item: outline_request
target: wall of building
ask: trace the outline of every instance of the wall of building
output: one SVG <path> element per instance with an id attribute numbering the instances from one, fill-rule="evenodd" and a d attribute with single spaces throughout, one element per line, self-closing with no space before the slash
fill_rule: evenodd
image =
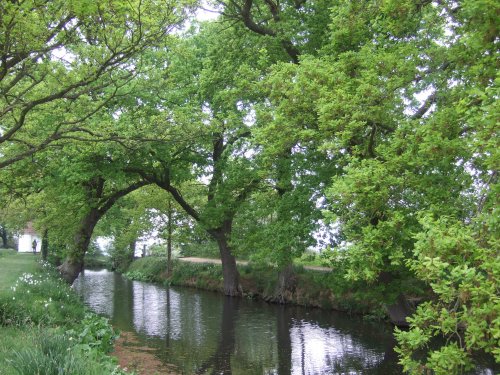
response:
<path id="1" fill-rule="evenodd" d="M 41 238 L 36 235 L 27 234 L 23 234 L 19 236 L 18 241 L 18 251 L 21 252 L 32 252 L 33 250 L 32 246 L 33 240 L 37 241 L 36 251 L 39 252 L 41 251 Z"/>

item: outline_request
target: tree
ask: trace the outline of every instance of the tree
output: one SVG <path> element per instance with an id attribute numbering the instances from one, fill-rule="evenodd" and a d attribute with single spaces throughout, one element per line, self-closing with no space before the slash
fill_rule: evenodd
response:
<path id="1" fill-rule="evenodd" d="M 171 254 L 174 246 L 180 247 L 180 243 L 191 240 L 185 237 L 193 237 L 192 225 L 180 207 L 178 207 L 168 193 L 154 185 L 150 185 L 133 192 L 122 199 L 107 212 L 96 228 L 96 235 L 112 238 L 112 248 L 111 255 L 114 266 L 120 270 L 125 269 L 133 259 L 137 242 L 154 236 L 159 237 L 167 242 L 167 252 L 163 247 L 159 255 L 167 255 L 167 274 L 172 268 Z M 186 227 L 188 233 L 183 233 Z"/>
<path id="2" fill-rule="evenodd" d="M 5 226 L 6 225 L 0 225 L 0 237 L 2 240 L 2 247 L 4 248 L 8 248 L 8 231 Z"/>
<path id="3" fill-rule="evenodd" d="M 127 194 L 147 184 L 138 176 L 131 176 L 125 173 L 124 169 L 128 162 L 126 153 L 120 145 L 113 143 L 94 142 L 90 143 L 75 142 L 66 144 L 64 148 L 51 148 L 42 153 L 38 153 L 30 160 L 23 160 L 16 164 L 17 178 L 22 181 L 29 180 L 32 188 L 29 195 L 25 198 L 29 217 L 43 233 L 46 229 L 50 234 L 51 246 L 62 250 L 59 255 L 65 259 L 59 268 L 63 278 L 70 283 L 74 281 L 83 267 L 84 257 L 90 243 L 95 226 L 102 217 L 118 200 Z M 110 115 L 100 114 L 96 128 L 105 129 L 117 121 Z M 32 180 L 23 174 L 36 172 L 38 179 Z"/>
<path id="4" fill-rule="evenodd" d="M 322 19 L 313 11 L 301 13 L 300 9 L 321 6 L 322 2 L 280 2 L 249 0 L 220 1 L 225 17 L 239 21 L 251 32 L 276 39 L 288 55 L 290 61 L 273 64 L 263 81 L 270 86 L 268 100 L 261 113 L 270 120 L 259 132 L 264 135 L 262 144 L 275 148 L 275 154 L 290 155 L 286 150 L 289 145 L 309 146 L 323 152 L 336 175 L 327 193 L 329 200 L 329 219 L 339 227 L 337 242 L 345 245 L 336 249 L 336 259 L 348 265 L 347 277 L 352 280 L 366 280 L 377 294 L 371 297 L 390 303 L 406 292 L 416 293 L 414 278 L 422 280 L 440 296 L 420 310 L 410 333 L 400 335 L 403 345 L 402 354 L 409 370 L 437 369 L 445 363 L 450 365 L 445 371 L 455 370 L 468 362 L 468 351 L 479 350 L 480 345 L 491 350 L 493 341 L 489 335 L 496 331 L 495 294 L 487 281 L 475 301 L 488 302 L 485 314 L 452 321 L 454 337 L 450 337 L 450 345 L 433 354 L 428 364 L 416 364 L 410 354 L 427 344 L 431 337 L 450 329 L 440 323 L 430 324 L 441 319 L 433 311 L 442 310 L 454 315 L 454 307 L 444 301 L 442 290 L 451 280 L 437 280 L 457 263 L 443 247 L 432 247 L 432 254 L 446 263 L 437 267 L 440 271 L 424 277 L 426 245 L 441 236 L 450 237 L 441 227 L 448 225 L 471 243 L 496 227 L 482 212 L 479 225 L 474 223 L 485 202 L 491 202 L 497 185 L 498 165 L 497 138 L 492 128 L 499 110 L 492 107 L 497 98 L 497 50 L 494 45 L 499 26 L 494 14 L 498 7 L 487 1 L 433 2 L 355 2 L 342 1 L 327 5 Z M 491 275 L 491 280 L 496 281 L 495 267 L 489 262 L 465 261 L 468 268 Z M 486 234 L 486 242 L 469 246 L 481 260 L 497 246 Z M 323 25 L 324 34 L 310 43 L 308 28 L 313 24 L 300 17 L 310 17 Z M 464 326 L 475 327 L 480 321 L 482 329 L 468 343 L 460 337 Z M 453 304 L 471 309 L 471 303 L 454 299 Z M 450 245 L 457 253 L 461 246 Z M 427 312 L 432 319 L 421 319 Z M 452 281 L 458 283 L 464 275 Z M 457 286 L 454 293 L 463 289 Z"/>
<path id="5" fill-rule="evenodd" d="M 185 18 L 185 6 L 191 2 L 147 1 L 82 1 L 74 4 L 64 1 L 29 1 L 19 2 L 2 2 L 0 6 L 0 92 L 0 168 L 4 168 L 70 136 L 85 134 L 85 121 L 110 103 L 121 91 L 122 87 L 141 71 L 140 60 L 135 58 L 148 47 L 163 43 L 165 36 Z"/>
<path id="6" fill-rule="evenodd" d="M 200 34 L 186 40 L 170 58 L 169 77 L 157 95 L 163 101 L 155 106 L 162 108 L 155 117 L 150 116 L 150 126 L 156 128 L 162 127 L 171 139 L 168 144 L 157 144 L 146 150 L 149 154 L 136 157 L 144 162 L 140 170 L 132 168 L 131 171 L 140 173 L 142 177 L 169 192 L 178 205 L 202 227 L 217 242 L 223 266 L 224 282 L 224 292 L 228 295 L 241 295 L 241 288 L 232 247 L 231 236 L 234 218 L 240 206 L 258 185 L 259 181 L 255 161 L 244 155 L 250 146 L 247 140 L 250 134 L 250 123 L 245 120 L 250 110 L 243 86 L 233 74 L 236 69 L 244 69 L 251 64 L 252 51 L 241 54 L 242 48 L 227 43 L 232 37 L 229 30 L 222 30 L 216 25 L 206 25 Z M 214 58 L 214 51 L 224 51 L 221 58 Z M 177 140 L 172 148 L 173 139 Z"/>
<path id="7" fill-rule="evenodd" d="M 305 141 L 314 137 L 324 139 L 319 149 L 324 150 L 339 171 L 327 192 L 330 204 L 329 218 L 339 226 L 339 237 L 345 245 L 336 249 L 337 259 L 348 264 L 347 277 L 351 280 L 366 280 L 379 300 L 393 301 L 403 292 L 418 292 L 412 279 L 417 278 L 433 291 L 430 302 L 422 305 L 413 319 L 410 333 L 400 333 L 401 353 L 406 370 L 417 372 L 429 369 L 439 372 L 457 372 L 470 365 L 470 353 L 481 350 L 494 351 L 498 312 L 497 291 L 491 288 L 497 278 L 496 266 L 485 259 L 496 253 L 497 244 L 491 237 L 497 226 L 491 220 L 497 187 L 498 139 L 491 134 L 498 110 L 493 107 L 498 91 L 493 34 L 498 30 L 498 22 L 485 11 L 488 2 L 368 2 L 339 2 L 331 8 L 331 37 L 316 55 L 302 55 L 299 66 L 281 65 L 274 66 L 276 106 L 279 114 L 288 119 L 287 124 L 301 124 L 293 121 L 311 112 L 317 117 L 317 128 L 303 129 L 292 127 L 296 139 Z M 425 348 L 431 337 L 445 334 L 449 342 L 420 363 L 411 356 L 416 350 Z M 475 274 L 483 287 L 470 281 Z M 487 281 L 478 275 L 488 275 Z M 295 106 L 288 105 L 291 97 Z M 479 313 L 479 305 L 486 307 Z"/>
<path id="8" fill-rule="evenodd" d="M 310 111 L 301 103 L 304 93 L 298 84 L 292 90 L 285 88 L 292 77 L 286 73 L 298 69 L 305 54 L 316 55 L 327 38 L 330 2 L 326 1 L 285 1 L 281 2 L 253 0 L 215 1 L 221 6 L 222 20 L 228 23 L 237 23 L 236 28 L 242 32 L 240 37 L 255 45 L 263 44 L 260 50 L 265 67 L 260 75 L 254 78 L 254 90 L 261 94 L 255 106 L 256 125 L 253 131 L 254 143 L 263 153 L 261 169 L 268 172 L 266 180 L 275 193 L 262 220 L 266 223 L 262 228 L 260 235 L 263 240 L 258 242 L 258 246 L 270 261 L 280 269 L 279 284 L 275 293 L 277 301 L 283 301 L 283 295 L 294 287 L 293 259 L 313 243 L 312 233 L 319 217 L 319 210 L 315 207 L 322 194 L 320 186 L 328 180 L 332 173 L 332 167 L 326 168 L 327 163 L 315 143 L 314 134 L 317 124 L 315 113 Z M 269 237 L 276 239 L 269 242 Z M 283 74 L 275 74 L 281 70 Z"/>

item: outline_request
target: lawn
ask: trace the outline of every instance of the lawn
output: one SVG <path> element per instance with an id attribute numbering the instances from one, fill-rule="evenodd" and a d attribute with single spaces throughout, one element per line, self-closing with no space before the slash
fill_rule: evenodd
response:
<path id="1" fill-rule="evenodd" d="M 4 293 L 13 285 L 20 275 L 26 272 L 28 273 L 32 273 L 37 269 L 38 265 L 36 261 L 40 256 L 39 254 L 35 255 L 31 253 L 18 253 L 12 250 L 8 250 L 0 249 L 0 294 Z"/>

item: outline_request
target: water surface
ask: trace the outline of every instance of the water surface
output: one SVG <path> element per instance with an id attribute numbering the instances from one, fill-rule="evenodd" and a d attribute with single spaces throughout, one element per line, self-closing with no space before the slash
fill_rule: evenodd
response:
<path id="1" fill-rule="evenodd" d="M 165 287 L 143 282 L 127 280 L 118 274 L 104 270 L 100 271 L 86 271 L 75 281 L 74 288 L 94 311 L 109 317 L 113 325 L 123 331 L 134 332 L 144 346 L 148 346 L 163 363 L 174 366 L 181 374 L 298 374 L 401 374 L 401 369 L 397 364 L 397 357 L 393 350 L 394 342 L 391 326 L 381 323 L 368 323 L 359 318 L 336 312 L 292 306 L 273 305 L 258 301 L 227 297 L 214 293 L 189 288 Z"/>

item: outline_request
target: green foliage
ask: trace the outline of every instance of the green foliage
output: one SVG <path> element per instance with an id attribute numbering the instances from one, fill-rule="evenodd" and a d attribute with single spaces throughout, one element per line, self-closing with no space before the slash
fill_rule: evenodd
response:
<path id="1" fill-rule="evenodd" d="M 183 243 L 180 249 L 180 255 L 186 257 L 196 257 L 213 258 L 215 259 L 220 258 L 220 253 L 215 242 L 209 238 L 205 235 L 201 235 L 193 240 Z"/>
<path id="2" fill-rule="evenodd" d="M 92 375 L 100 375 L 104 373 L 113 374 L 126 374 L 117 367 L 109 358 L 105 359 L 98 351 L 82 351 L 82 346 L 75 344 L 71 337 L 57 332 L 40 331 L 29 341 L 25 343 L 26 348 L 13 352 L 11 358 L 7 359 L 8 366 L 15 370 L 15 374 L 22 375 L 42 374 L 53 375 L 71 374 Z"/>
<path id="3" fill-rule="evenodd" d="M 425 368 L 433 369 L 437 374 L 454 373 L 469 369 L 473 366 L 471 354 L 483 352 L 490 353 L 500 362 L 500 300 L 497 289 L 500 279 L 500 269 L 498 265 L 498 251 L 492 247 L 484 247 L 484 238 L 476 238 L 471 225 L 465 225 L 449 217 L 442 216 L 438 220 L 424 215 L 421 220 L 424 230 L 416 236 L 417 240 L 415 251 L 416 259 L 408 260 L 408 264 L 418 277 L 427 282 L 431 286 L 435 296 L 434 300 L 420 305 L 416 313 L 410 320 L 412 328 L 408 332 L 398 331 L 397 336 L 399 343 L 398 351 L 402 357 L 401 362 L 407 371 L 415 371 L 423 366 L 412 358 L 412 353 L 427 346 L 432 338 L 445 336 L 447 341 L 441 348 L 431 351 L 424 363 Z"/>
<path id="4" fill-rule="evenodd" d="M 151 282 L 152 280 L 153 282 L 156 277 L 152 275 L 147 275 L 140 271 L 128 271 L 123 275 L 127 278 L 131 280 L 144 281 Z"/>
<path id="5" fill-rule="evenodd" d="M 110 324 L 107 318 L 99 316 L 93 313 L 86 313 L 83 320 L 75 328 L 68 331 L 66 333 L 69 337 L 69 339 L 74 341 L 79 349 L 88 352 L 96 348 L 98 352 L 107 353 L 112 352 L 114 341 L 119 337 Z"/>
<path id="6" fill-rule="evenodd" d="M 103 268 L 110 268 L 111 266 L 111 258 L 108 256 L 99 255 L 95 256 L 89 256 L 87 253 L 84 259 L 84 264 L 86 268 L 92 268 L 96 269 Z"/>
<path id="7" fill-rule="evenodd" d="M 2 345 L 0 345 L 0 366 L 3 374 L 11 375 L 46 374 L 86 374 L 90 375 L 111 374 L 126 374 L 116 366 L 116 362 L 105 354 L 111 351 L 114 340 L 117 336 L 107 319 L 86 311 L 81 301 L 71 288 L 59 279 L 57 271 L 48 264 L 43 262 L 30 273 L 24 273 L 14 282 L 10 283 L 10 289 L 0 290 L 0 329 L 2 333 Z M 34 257 L 16 253 L 6 255 L 2 262 L 10 261 L 15 258 L 24 269 L 30 263 L 36 265 Z M 17 274 L 19 270 L 15 267 L 16 263 L 10 262 L 2 270 L 2 275 Z"/>
<path id="8" fill-rule="evenodd" d="M 71 343 L 68 338 L 62 335 L 41 335 L 35 339 L 35 342 L 26 349 L 16 352 L 14 352 L 10 364 L 20 375 L 37 374 L 41 373 L 53 375 L 68 373 L 97 374 L 96 370 L 88 367 L 85 362 L 85 358 L 79 357 L 70 352 L 71 347 Z"/>
<path id="9" fill-rule="evenodd" d="M 175 261 L 174 263 L 172 276 L 168 279 L 168 283 L 175 285 L 183 285 L 194 286 L 203 289 L 220 291 L 222 288 L 222 284 L 223 278 L 221 265 L 217 264 L 203 263 L 194 263 L 179 261 Z"/>
<path id="10" fill-rule="evenodd" d="M 255 289 L 267 295 L 273 288 L 277 272 L 297 257 L 303 262 L 317 261 L 301 255 L 312 243 L 321 215 L 338 229 L 330 251 L 323 256 L 335 270 L 332 274 L 311 274 L 295 270 L 306 286 L 296 301 L 314 300 L 352 310 L 364 304 L 377 313 L 400 293 L 427 297 L 411 319 L 411 331 L 398 333 L 400 359 L 409 372 L 453 373 L 471 368 L 473 353 L 486 352 L 500 361 L 498 321 L 499 145 L 498 1 L 486 0 L 438 1 L 291 1 L 247 1 L 244 8 L 235 1 L 215 1 L 223 10 L 218 21 L 199 24 L 173 38 L 163 39 L 165 32 L 182 20 L 193 1 L 59 2 L 3 2 L 0 6 L 0 44 L 7 46 L 0 67 L 0 201 L 3 219 L 14 229 L 35 217 L 37 228 L 50 228 L 52 246 L 59 253 L 83 258 L 85 241 L 75 244 L 83 233 L 89 240 L 95 222 L 84 221 L 108 213 L 97 232 L 114 237 L 113 267 L 124 270 L 132 260 L 135 241 L 153 227 L 165 236 L 165 213 L 172 214 L 174 246 L 185 255 L 216 255 L 215 243 L 206 237 L 218 238 L 221 248 L 266 266 L 252 268 Z M 49 324 L 64 318 L 48 292 L 33 285 L 37 298 L 10 295 L 0 303 L 2 324 Z M 222 281 L 220 266 L 176 263 L 171 282 L 219 289 Z M 167 262 L 161 259 L 134 261 L 127 276 L 135 279 L 160 281 Z M 156 184 L 168 196 L 148 187 L 115 205 L 118 192 L 138 180 Z M 447 343 L 434 351 L 429 344 L 438 336 L 446 336 Z M 60 46 L 70 54 L 67 61 L 55 55 Z M 7 197 L 16 198 L 6 210 Z"/>
<path id="11" fill-rule="evenodd" d="M 317 252 L 306 251 L 298 258 L 294 259 L 294 264 L 304 265 L 319 266 L 327 266 L 331 264 L 332 263 L 324 259 L 326 258 L 321 254 L 315 253 Z"/>
<path id="12" fill-rule="evenodd" d="M 0 296 L 0 325 L 29 326 L 48 326 L 60 324 L 68 324 L 75 323 L 81 320 L 83 316 L 84 309 L 77 297 L 68 285 L 54 275 L 55 271 L 51 269 L 49 265 L 45 263 L 43 267 L 43 272 L 39 272 L 34 274 L 28 273 L 23 274 L 15 283 L 9 292 Z"/>
<path id="13" fill-rule="evenodd" d="M 127 68 L 133 63 L 137 69 L 141 65 L 134 59 L 147 46 L 162 46 L 166 39 L 166 34 L 172 26 L 181 23 L 186 16 L 185 10 L 195 2 L 141 1 L 80 2 L 76 3 L 57 0 L 46 3 L 29 0 L 21 3 L 4 2 L 0 4 L 0 44 L 4 46 L 0 68 L 0 75 L 2 146 L 0 169 L 44 149 L 53 142 L 62 141 L 68 134 L 75 135 L 82 130 L 76 125 L 89 125 L 89 118 L 104 107 L 130 79 L 133 74 Z M 60 56 L 62 50 L 66 53 Z"/>
<path id="14" fill-rule="evenodd" d="M 132 262 L 128 268 L 125 276 L 130 279 L 135 280 L 154 282 L 161 282 L 167 268 L 167 257 L 158 257 L 146 257 L 137 259 Z"/>

